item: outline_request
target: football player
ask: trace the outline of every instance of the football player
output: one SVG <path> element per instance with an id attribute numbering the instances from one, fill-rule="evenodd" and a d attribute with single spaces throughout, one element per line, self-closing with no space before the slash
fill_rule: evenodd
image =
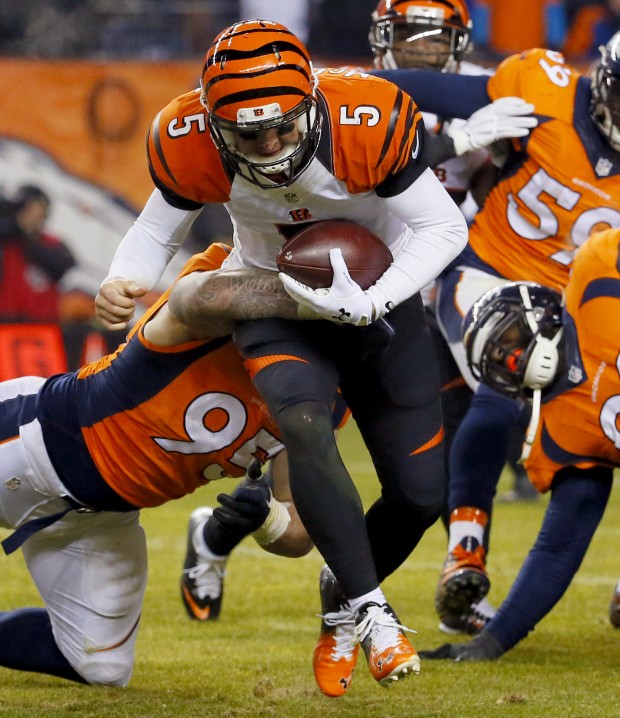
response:
<path id="1" fill-rule="evenodd" d="M 436 2 L 428 0 L 382 0 L 373 13 L 369 39 L 376 67 L 427 67 L 439 72 L 464 72 L 475 75 L 484 72 L 483 68 L 463 61 L 470 48 L 471 19 L 466 4 L 460 0 Z M 466 214 L 469 210 L 463 204 L 469 188 L 473 188 L 480 203 L 496 173 L 486 149 L 472 149 L 491 143 L 495 136 L 491 128 L 503 122 L 502 133 L 525 134 L 537 121 L 529 114 L 534 107 L 516 98 L 510 107 L 514 115 L 499 118 L 497 108 L 490 106 L 479 112 L 472 125 L 460 120 L 444 122 L 434 115 L 423 114 L 425 126 L 431 133 L 429 163 L 440 181 Z M 253 527 L 254 506 L 245 506 L 238 496 L 235 503 L 229 502 L 225 515 L 219 507 L 214 517 L 207 506 L 196 510 L 190 520 L 189 533 L 200 532 L 199 526 L 204 526 L 204 536 L 209 554 L 202 549 L 205 559 L 200 565 L 195 563 L 196 551 L 190 539 L 182 579 L 184 603 L 190 617 L 200 620 L 215 618 L 221 609 L 224 566 L 229 552 Z M 440 367 L 446 450 L 456 426 L 466 410 L 471 395 L 436 324 L 433 312 L 429 310 L 428 320 Z M 338 646 L 337 661 L 341 658 L 347 636 L 341 636 L 334 617 L 341 607 L 331 604 L 327 596 L 322 596 L 323 611 L 330 614 L 329 625 L 323 624 L 320 642 Z M 459 616 L 448 626 L 441 624 L 448 632 L 478 630 L 482 622 L 492 614 L 492 606 L 479 606 L 466 618 Z M 319 648 L 315 655 L 318 681 L 328 672 L 328 652 Z M 320 580 L 334 600 L 340 593 L 331 590 L 333 581 Z M 427 287 L 421 292 L 426 301 L 430 302 L 431 288 Z M 220 517 L 228 522 L 225 528 L 220 525 Z M 345 610 L 345 627 L 351 625 Z M 232 518 L 235 510 L 239 515 L 236 521 Z M 329 574 L 325 569 L 323 579 Z"/>
<path id="2" fill-rule="evenodd" d="M 532 406 L 532 417 L 526 441 L 527 471 L 538 491 L 552 493 L 540 532 L 504 602 L 493 619 L 472 642 L 464 644 L 447 644 L 425 655 L 432 658 L 451 658 L 458 661 L 492 660 L 506 652 L 524 638 L 564 595 L 581 563 L 605 509 L 612 488 L 614 467 L 620 467 L 620 436 L 618 426 L 620 390 L 620 229 L 610 229 L 592 235 L 577 251 L 565 293 L 565 308 L 559 292 L 532 282 L 511 282 L 489 291 L 475 303 L 463 322 L 465 353 L 474 376 L 512 401 L 518 396 Z"/>
<path id="3" fill-rule="evenodd" d="M 473 26 L 468 7 L 463 0 L 381 0 L 372 14 L 369 36 L 375 67 L 382 69 L 427 69 L 437 72 L 473 75 L 491 75 L 490 71 L 464 60 L 472 48 L 471 35 Z M 468 131 L 476 132 L 475 128 L 462 129 L 466 122 L 462 120 L 448 120 L 431 113 L 422 113 L 428 131 L 442 139 L 430 142 L 431 164 L 437 176 L 458 205 L 462 205 L 471 189 L 479 206 L 495 179 L 495 171 L 489 160 L 489 152 L 479 136 L 472 138 Z M 471 200 L 463 209 L 468 219 L 473 217 Z M 496 108 L 489 107 L 487 111 L 490 127 Z M 525 115 L 534 109 L 523 103 Z"/>
<path id="4" fill-rule="evenodd" d="M 422 108 L 466 117 L 492 99 L 516 95 L 534 104 L 540 122 L 527 138 L 509 141 L 500 177 L 471 226 L 468 247 L 440 279 L 437 306 L 439 322 L 464 376 L 476 392 L 469 410 L 454 439 L 450 459 L 450 497 L 451 521 L 448 554 L 437 589 L 436 606 L 439 615 L 465 615 L 472 603 L 487 594 L 490 584 L 486 571 L 483 538 L 513 426 L 528 424 L 529 406 L 509 400 L 491 387 L 480 386 L 468 368 L 460 335 L 460 320 L 487 289 L 511 280 L 531 280 L 560 290 L 567 283 L 574 253 L 594 229 L 620 225 L 620 34 L 616 34 L 602 50 L 602 57 L 589 78 L 566 64 L 561 54 L 538 48 L 507 58 L 491 78 L 430 74 L 424 71 L 393 71 L 389 77 L 415 93 Z"/>
<path id="5" fill-rule="evenodd" d="M 264 316 L 296 317 L 298 305 L 289 298 L 275 273 L 255 269 L 214 272 L 231 250 L 223 245 L 212 245 L 207 251 L 192 258 L 183 271 L 191 282 L 200 273 L 202 286 L 208 284 L 214 317 L 203 313 L 191 327 L 179 322 L 171 312 L 166 292 L 145 315 L 117 351 L 72 373 L 56 375 L 47 380 L 32 376 L 0 383 L 0 475 L 0 526 L 17 530 L 1 543 L 8 554 L 21 546 L 29 570 L 45 603 L 45 608 L 27 608 L 0 614 L 0 666 L 49 674 L 88 684 L 125 685 L 130 679 L 147 572 L 145 541 L 139 522 L 139 509 L 161 505 L 223 476 L 239 477 L 258 460 L 264 462 L 282 450 L 280 431 L 253 385 L 230 335 L 234 319 Z M 270 550 L 289 554 L 311 547 L 293 508 L 279 503 L 277 483 L 274 498 L 265 486 L 259 489 L 268 499 L 256 539 Z M 175 300 L 179 313 L 190 298 L 186 293 Z M 207 303 L 205 290 L 192 303 Z"/>
<path id="6" fill-rule="evenodd" d="M 237 23 L 221 32 L 205 54 L 200 88 L 172 100 L 154 119 L 148 138 L 148 163 L 157 188 L 120 245 L 96 301 L 100 317 L 110 326 L 123 327 L 133 312 L 136 296 L 153 285 L 205 202 L 224 202 L 234 224 L 234 248 L 225 266 L 250 266 L 276 270 L 275 258 L 284 241 L 308 222 L 332 218 L 351 219 L 373 230 L 391 249 L 395 261 L 372 287 L 364 291 L 351 280 L 338 250 L 332 250 L 334 281 L 326 291 L 315 291 L 281 274 L 281 280 L 304 314 L 318 315 L 322 321 L 244 321 L 234 333 L 254 382 L 277 421 L 287 448 L 291 491 L 302 522 L 351 603 L 351 616 L 374 679 L 387 684 L 419 669 L 419 658 L 378 584 L 408 557 L 440 512 L 443 498 L 443 446 L 437 375 L 419 293 L 462 249 L 466 241 L 466 222 L 428 166 L 424 156 L 425 133 L 420 114 L 411 98 L 391 83 L 350 70 L 325 70 L 318 76 L 302 43 L 281 24 L 255 20 Z M 378 471 L 383 493 L 365 519 L 358 493 L 339 456 L 332 427 L 332 401 L 338 387 L 358 424 Z M 335 688 L 337 696 L 346 690 L 350 671 Z"/>

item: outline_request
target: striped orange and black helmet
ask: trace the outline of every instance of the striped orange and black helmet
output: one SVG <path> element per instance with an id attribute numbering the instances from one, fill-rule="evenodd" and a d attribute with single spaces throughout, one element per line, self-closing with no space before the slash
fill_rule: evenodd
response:
<path id="1" fill-rule="evenodd" d="M 372 15 L 369 39 L 375 58 L 375 65 L 386 69 L 427 67 L 433 69 L 451 72 L 455 71 L 466 53 L 471 50 L 470 36 L 472 29 L 470 13 L 465 0 L 380 0 Z M 438 48 L 441 42 L 445 47 L 444 51 Z"/>
<path id="2" fill-rule="evenodd" d="M 211 133 L 226 165 L 242 177 L 266 189 L 291 184 L 309 164 L 315 154 L 320 134 L 320 119 L 314 94 L 317 81 L 308 52 L 302 42 L 284 26 L 267 20 L 251 20 L 237 23 L 220 32 L 207 52 L 203 63 L 201 101 L 207 110 Z M 247 148 L 250 140 L 265 136 L 268 132 L 277 133 L 281 147 L 277 153 L 261 154 L 258 147 Z"/>

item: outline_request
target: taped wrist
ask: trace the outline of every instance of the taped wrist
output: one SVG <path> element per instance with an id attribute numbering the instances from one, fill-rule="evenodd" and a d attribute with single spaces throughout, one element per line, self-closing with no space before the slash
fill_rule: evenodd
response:
<path id="1" fill-rule="evenodd" d="M 252 535 L 258 544 L 264 546 L 271 544 L 281 537 L 286 531 L 291 520 L 289 512 L 284 504 L 273 498 L 272 497 L 270 511 L 264 522 Z"/>
<path id="2" fill-rule="evenodd" d="M 456 156 L 460 156 L 473 149 L 473 148 L 470 136 L 467 132 L 459 128 L 451 128 L 448 134 L 452 140 Z"/>

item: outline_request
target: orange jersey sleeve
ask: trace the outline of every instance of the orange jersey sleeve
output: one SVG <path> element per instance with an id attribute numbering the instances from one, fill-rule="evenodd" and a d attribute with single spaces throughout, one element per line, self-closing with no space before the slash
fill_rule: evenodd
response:
<path id="1" fill-rule="evenodd" d="M 471 227 L 469 243 L 480 258 L 502 276 L 512 280 L 531 280 L 556 288 L 566 285 L 574 253 L 593 231 L 620 225 L 620 166 L 616 154 L 598 132 L 589 115 L 589 82 L 564 62 L 560 53 L 537 49 L 507 59 L 488 82 L 489 95 L 494 99 L 504 96 L 517 95 L 534 104 L 539 123 L 526 139 L 512 140 L 515 150 Z"/>
<path id="2" fill-rule="evenodd" d="M 329 124 L 323 131 L 328 132 L 331 140 L 332 160 L 331 172 L 344 183 L 351 194 L 366 192 L 375 188 L 392 175 L 402 170 L 413 160 L 423 155 L 424 126 L 421 114 L 411 97 L 391 82 L 348 68 L 322 70 L 319 75 L 319 97 L 323 98 L 324 121 Z"/>
<path id="3" fill-rule="evenodd" d="M 615 229 L 593 235 L 577 253 L 566 293 L 565 341 L 567 348 L 567 390 L 552 398 L 543 405 L 537 435 L 527 466 L 528 474 L 539 490 L 548 491 L 557 470 L 569 465 L 585 468 L 600 464 L 620 467 L 620 230 Z"/>
<path id="4" fill-rule="evenodd" d="M 159 112 L 153 121 L 148 134 L 147 149 L 149 168 L 154 181 L 158 187 L 189 201 L 201 204 L 209 202 L 228 202 L 231 181 L 223 167 L 219 153 L 211 137 L 207 123 L 207 113 L 199 101 L 199 90 L 194 90 L 175 99 Z"/>

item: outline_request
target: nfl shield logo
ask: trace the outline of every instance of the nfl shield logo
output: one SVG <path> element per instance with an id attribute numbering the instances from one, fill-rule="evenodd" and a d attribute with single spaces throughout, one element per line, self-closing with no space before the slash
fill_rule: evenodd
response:
<path id="1" fill-rule="evenodd" d="M 568 372 L 568 380 L 573 383 L 577 384 L 581 382 L 583 377 L 582 370 L 578 367 L 574 365 L 571 365 Z"/>
<path id="2" fill-rule="evenodd" d="M 599 177 L 608 176 L 611 170 L 613 165 L 611 161 L 606 158 L 601 157 L 598 161 L 595 168 L 595 172 Z"/>

